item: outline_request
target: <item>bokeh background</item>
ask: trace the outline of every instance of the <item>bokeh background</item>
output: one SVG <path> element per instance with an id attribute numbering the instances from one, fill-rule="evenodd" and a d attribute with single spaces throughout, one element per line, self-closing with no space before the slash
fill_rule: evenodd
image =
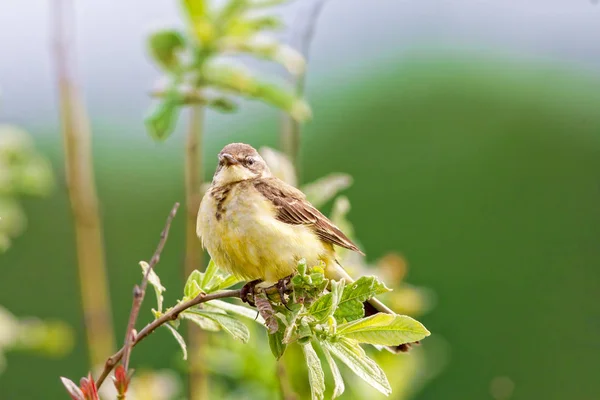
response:
<path id="1" fill-rule="evenodd" d="M 353 203 L 349 217 L 370 261 L 396 250 L 408 261 L 408 282 L 431 289 L 436 306 L 420 318 L 432 332 L 433 354 L 426 367 L 438 371 L 415 394 L 416 399 L 599 399 L 600 316 L 600 7 L 589 0 L 461 1 L 330 0 L 322 13 L 311 51 L 307 95 L 315 116 L 303 132 L 300 164 L 304 183 L 334 171 L 352 174 L 355 184 L 344 193 Z M 177 2 L 153 1 L 77 1 L 78 68 L 93 126 L 94 161 L 104 226 L 110 288 L 117 339 L 123 335 L 129 311 L 132 285 L 140 279 L 138 261 L 151 255 L 168 210 L 175 201 L 183 201 L 182 127 L 164 144 L 150 140 L 141 121 L 150 103 L 147 94 L 158 74 L 145 54 L 144 39 L 153 27 L 183 25 Z M 0 259 L 0 303 L 16 315 L 66 321 L 74 330 L 74 349 L 61 359 L 17 352 L 7 353 L 7 367 L 0 377 L 0 399 L 65 398 L 58 375 L 76 378 L 88 369 L 77 277 L 73 230 L 64 178 L 56 87 L 50 54 L 49 1 L 5 1 L 0 4 L 0 121 L 20 125 L 31 133 L 39 150 L 51 160 L 58 184 L 48 198 L 22 198 L 29 225 Z M 243 102 L 240 112 L 230 116 L 209 112 L 205 140 L 205 178 L 210 179 L 219 149 L 233 140 L 277 148 L 281 114 L 261 103 Z M 157 333 L 135 350 L 132 362 L 138 369 L 182 369 L 178 347 L 165 331 Z M 167 303 L 175 301 L 183 284 L 183 222 L 177 219 L 159 268 Z M 301 0 L 279 11 L 292 24 L 304 7 Z M 266 74 L 283 74 L 277 68 L 248 61 Z M 151 319 L 146 309 L 139 320 Z"/>

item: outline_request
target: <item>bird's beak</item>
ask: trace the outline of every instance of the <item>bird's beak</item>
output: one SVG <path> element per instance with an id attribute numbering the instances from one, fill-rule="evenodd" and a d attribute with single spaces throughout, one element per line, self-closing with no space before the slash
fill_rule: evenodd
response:
<path id="1" fill-rule="evenodd" d="M 239 164 L 238 160 L 234 158 L 231 154 L 225 153 L 224 153 L 219 156 L 219 160 L 223 162 L 225 166 L 228 166 L 235 165 Z"/>

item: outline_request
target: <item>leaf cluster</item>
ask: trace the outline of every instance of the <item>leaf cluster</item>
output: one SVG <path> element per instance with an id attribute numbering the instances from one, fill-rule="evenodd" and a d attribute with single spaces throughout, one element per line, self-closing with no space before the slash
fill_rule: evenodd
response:
<path id="1" fill-rule="evenodd" d="M 305 262 L 299 262 L 297 273 L 291 279 L 286 289 L 285 299 L 281 299 L 277 290 L 266 289 L 258 292 L 256 300 L 258 311 L 247 307 L 220 300 L 213 300 L 199 304 L 182 312 L 177 319 L 165 325 L 180 344 L 185 358 L 187 353 L 185 341 L 177 329 L 182 319 L 196 324 L 202 329 L 213 332 L 224 331 L 243 344 L 249 341 L 250 331 L 239 317 L 255 320 L 266 328 L 271 350 L 276 359 L 281 358 L 289 345 L 299 345 L 304 355 L 313 399 L 323 399 L 325 391 L 325 375 L 318 352 L 322 353 L 333 376 L 334 388 L 334 397 L 341 395 L 345 388 L 338 364 L 344 364 L 359 377 L 376 389 L 387 395 L 392 391 L 384 371 L 368 356 L 359 344 L 388 346 L 417 341 L 429 335 L 427 329 L 419 322 L 407 316 L 399 315 L 377 314 L 365 318 L 362 302 L 390 290 L 374 276 L 363 277 L 355 282 L 336 281 L 325 278 L 322 266 L 308 267 Z M 237 283 L 237 279 L 224 273 L 211 261 L 204 273 L 195 271 L 188 277 L 181 302 L 190 300 L 203 293 L 211 293 L 225 289 Z M 162 294 L 164 288 L 156 274 L 151 274 L 150 282 L 156 290 L 158 307 L 152 311 L 157 319 L 162 315 Z M 262 307 L 259 298 L 266 303 Z"/>
<path id="2" fill-rule="evenodd" d="M 182 106 L 199 103 L 222 112 L 230 112 L 237 108 L 231 96 L 240 96 L 263 101 L 287 112 L 296 120 L 303 121 L 310 117 L 310 109 L 305 101 L 297 97 L 294 91 L 259 79 L 242 65 L 231 60 L 225 61 L 225 57 L 244 55 L 279 63 L 293 74 L 301 74 L 305 67 L 305 60 L 300 53 L 266 33 L 281 28 L 283 24 L 281 18 L 264 11 L 286 1 L 229 0 L 219 7 L 208 0 L 182 0 L 182 7 L 187 23 L 187 30 L 165 29 L 152 33 L 148 40 L 149 53 L 164 73 L 167 84 L 154 93 L 160 100 L 146 119 L 146 125 L 151 136 L 158 140 L 165 140 L 172 132 Z"/>

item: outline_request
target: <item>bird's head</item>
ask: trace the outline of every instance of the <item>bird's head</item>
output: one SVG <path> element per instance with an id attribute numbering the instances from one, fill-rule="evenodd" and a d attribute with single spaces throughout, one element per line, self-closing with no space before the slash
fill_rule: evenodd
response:
<path id="1" fill-rule="evenodd" d="M 256 150 L 252 146 L 241 143 L 233 143 L 224 147 L 218 155 L 219 162 L 213 180 L 213 185 L 222 185 L 234 182 L 251 179 L 269 177 L 271 173 L 266 163 Z"/>

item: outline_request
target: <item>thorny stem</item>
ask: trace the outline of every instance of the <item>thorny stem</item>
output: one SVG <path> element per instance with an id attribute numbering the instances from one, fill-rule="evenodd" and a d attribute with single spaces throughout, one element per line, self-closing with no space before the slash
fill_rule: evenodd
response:
<path id="1" fill-rule="evenodd" d="M 92 159 L 90 124 L 81 94 L 75 80 L 73 56 L 74 50 L 71 42 L 74 38 L 72 15 L 73 11 L 73 0 L 54 0 L 52 11 L 52 30 L 54 42 L 53 55 L 57 75 L 65 158 L 66 180 L 75 228 L 78 271 L 89 355 L 92 365 L 98 365 L 102 363 L 104 355 L 115 349 L 114 335 L 106 274 L 101 221 L 99 214 Z"/>
<path id="2" fill-rule="evenodd" d="M 294 41 L 298 42 L 298 47 L 306 60 L 308 66 L 308 61 L 310 53 L 310 48 L 315 33 L 317 21 L 322 10 L 327 0 L 314 0 L 310 6 L 306 17 L 302 16 L 298 18 L 294 25 L 296 28 L 292 35 Z M 288 157 L 296 169 L 298 180 L 300 183 L 300 174 L 298 160 L 301 137 L 301 130 L 300 123 L 287 114 L 284 114 L 283 126 L 282 126 L 280 143 L 283 151 Z M 297 96 L 300 97 L 304 96 L 307 68 L 303 73 L 292 77 L 292 83 L 295 88 Z M 300 20 L 305 20 L 302 24 Z"/>
<path id="3" fill-rule="evenodd" d="M 135 335 L 135 323 L 139 314 L 140 308 L 144 298 L 149 276 L 151 272 L 160 259 L 160 256 L 164 248 L 169 233 L 170 227 L 179 207 L 180 203 L 175 203 L 168 217 L 160 237 L 160 240 L 156 249 L 148 265 L 149 266 L 145 273 L 140 286 L 135 285 L 134 290 L 132 307 L 127 327 L 123 349 L 123 367 L 127 373 L 132 345 L 132 341 Z"/>
<path id="4" fill-rule="evenodd" d="M 209 294 L 201 293 L 193 299 L 180 303 L 167 312 L 144 327 L 133 339 L 131 343 L 132 348 L 162 325 L 169 322 L 177 319 L 180 313 L 196 305 L 217 299 L 228 298 L 240 298 L 241 293 L 241 289 L 236 290 L 225 290 Z M 125 347 L 122 348 L 106 360 L 103 371 L 96 382 L 98 389 L 108 376 L 111 371 L 124 356 Z"/>
<path id="5" fill-rule="evenodd" d="M 186 278 L 195 270 L 201 268 L 203 255 L 201 244 L 196 234 L 196 218 L 202 194 L 201 189 L 203 175 L 202 170 L 202 130 L 204 109 L 203 105 L 193 105 L 190 109 L 190 118 L 185 147 L 185 181 L 186 203 L 186 247 L 184 273 Z M 188 388 L 190 400 L 201 400 L 207 398 L 208 386 L 205 367 L 200 355 L 206 336 L 197 326 L 190 324 L 187 330 L 187 337 L 190 353 Z"/>

